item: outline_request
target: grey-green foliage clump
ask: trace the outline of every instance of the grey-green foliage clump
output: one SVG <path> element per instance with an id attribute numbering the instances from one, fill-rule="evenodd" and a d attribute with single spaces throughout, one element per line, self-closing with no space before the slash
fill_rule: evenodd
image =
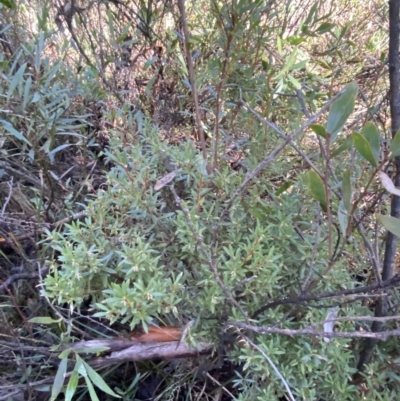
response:
<path id="1" fill-rule="evenodd" d="M 219 276 L 232 296 L 249 316 L 270 300 L 295 294 L 308 275 L 311 258 L 316 275 L 326 267 L 326 256 L 322 250 L 317 257 L 313 251 L 316 241 L 322 241 L 324 235 L 316 236 L 313 227 L 316 205 L 303 198 L 302 181 L 290 192 L 272 200 L 265 194 L 266 177 L 255 180 L 245 193 L 235 201 L 225 220 L 220 218 L 230 196 L 243 180 L 246 173 L 222 166 L 211 178 L 206 172 L 205 162 L 191 141 L 173 145 L 162 142 L 157 131 L 146 125 L 141 128 L 145 135 L 133 135 L 122 148 L 120 139 L 112 139 L 106 156 L 113 166 L 107 174 L 107 180 L 87 207 L 87 218 L 67 225 L 63 233 L 52 233 L 52 246 L 58 256 L 45 280 L 45 292 L 59 303 L 69 303 L 72 307 L 91 294 L 97 312 L 96 316 L 115 321 L 128 322 L 132 327 L 139 323 L 148 324 L 154 319 L 181 324 L 193 319 L 197 322 L 189 338 L 193 341 L 201 340 L 212 341 L 217 339 L 226 319 L 245 320 L 239 310 L 228 301 L 210 266 L 210 259 L 214 258 Z M 347 383 L 355 363 L 349 340 L 334 340 L 327 344 L 321 340 L 270 335 L 255 337 L 257 342 L 279 368 L 295 393 L 307 400 L 330 399 L 336 394 L 343 400 L 352 395 L 355 388 Z M 285 394 L 282 384 L 262 355 L 238 340 L 230 354 L 233 361 L 244 364 L 244 372 L 236 378 L 235 385 L 244 391 L 240 399 L 277 399 Z M 259 324 L 274 325 L 295 329 L 304 327 L 310 323 L 324 320 L 327 311 L 316 309 L 296 314 L 296 309 L 289 306 L 269 309 L 257 318 Z M 344 282 L 350 283 L 349 271 L 338 263 L 334 275 L 329 275 L 314 284 L 319 291 L 329 290 Z M 154 185 L 172 170 L 177 172 L 172 186 L 181 200 L 182 208 L 177 207 L 175 196 L 168 185 L 156 191 Z M 213 237 L 219 224 L 219 228 L 212 249 Z M 342 329 L 351 329 L 351 325 L 342 324 Z"/>

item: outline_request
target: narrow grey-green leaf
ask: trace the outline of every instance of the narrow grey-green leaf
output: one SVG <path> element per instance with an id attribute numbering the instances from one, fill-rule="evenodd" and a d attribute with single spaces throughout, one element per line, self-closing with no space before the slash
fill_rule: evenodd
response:
<path id="1" fill-rule="evenodd" d="M 71 349 L 69 348 L 68 348 L 64 350 L 57 356 L 61 359 L 65 359 L 68 358 L 69 354 L 71 353 Z"/>
<path id="2" fill-rule="evenodd" d="M 56 320 L 51 318 L 52 317 L 36 317 L 29 319 L 29 322 L 33 323 L 46 324 L 50 324 L 57 323 L 61 321 L 61 318 Z"/>
<path id="3" fill-rule="evenodd" d="M 342 199 L 339 204 L 338 215 L 339 224 L 342 234 L 342 235 L 345 239 L 347 229 L 348 221 L 348 216 L 344 202 L 344 200 Z"/>
<path id="4" fill-rule="evenodd" d="M 100 375 L 84 361 L 82 361 L 85 367 L 87 373 L 91 381 L 100 389 L 106 393 L 115 397 L 120 398 L 122 398 L 119 396 L 115 393 L 113 391 L 106 383 Z"/>
<path id="5" fill-rule="evenodd" d="M 326 139 L 326 129 L 322 126 L 317 124 L 313 124 L 309 126 L 314 132 L 315 133 L 320 136 Z"/>
<path id="6" fill-rule="evenodd" d="M 89 378 L 85 376 L 85 379 L 91 400 L 92 401 L 99 401 L 98 397 L 92 384 Z"/>
<path id="7" fill-rule="evenodd" d="M 28 139 L 26 139 L 24 135 L 13 127 L 13 125 L 7 121 L 3 120 L 0 119 L 0 123 L 4 126 L 5 129 L 15 137 L 20 140 L 25 142 L 29 145 L 32 146 Z"/>
<path id="8" fill-rule="evenodd" d="M 396 133 L 392 140 L 390 144 L 391 155 L 390 155 L 392 158 L 400 156 L 400 128 Z"/>
<path id="9" fill-rule="evenodd" d="M 354 146 L 364 159 L 365 159 L 370 162 L 372 166 L 377 167 L 377 161 L 374 156 L 372 149 L 369 143 L 365 137 L 359 133 L 355 132 L 352 134 Z"/>
<path id="10" fill-rule="evenodd" d="M 308 177 L 310 192 L 314 199 L 316 199 L 320 204 L 322 208 L 326 213 L 327 209 L 327 203 L 324 183 L 320 177 L 315 171 L 311 170 L 308 173 Z"/>
<path id="11" fill-rule="evenodd" d="M 110 349 L 110 347 L 102 347 L 98 346 L 100 347 L 90 348 L 89 347 L 83 348 L 75 348 L 75 352 L 80 354 L 87 353 L 85 354 L 93 353 L 95 354 L 104 352 Z"/>
<path id="12" fill-rule="evenodd" d="M 301 83 L 290 74 L 287 75 L 289 76 L 287 76 L 290 82 L 291 82 L 295 89 L 301 89 Z"/>
<path id="13" fill-rule="evenodd" d="M 30 99 L 30 91 L 32 84 L 32 78 L 30 77 L 29 76 L 27 80 L 26 80 L 23 97 L 22 105 L 22 110 L 25 111 L 26 107 L 27 104 Z"/>
<path id="14" fill-rule="evenodd" d="M 355 102 L 358 92 L 358 86 L 356 82 L 352 82 L 346 86 L 343 94 L 333 102 L 329 112 L 327 124 L 327 130 L 331 135 L 331 142 L 333 143 L 337 137 L 338 133 L 342 130 L 345 123 L 348 118 L 352 112 L 354 108 Z"/>
<path id="15" fill-rule="evenodd" d="M 49 152 L 48 151 L 48 156 L 51 162 L 55 161 L 54 160 L 54 155 L 58 152 L 70 146 L 72 146 L 72 144 L 63 144 L 55 148 Z"/>
<path id="16" fill-rule="evenodd" d="M 375 125 L 371 122 L 369 122 L 362 128 L 362 133 L 365 137 L 369 143 L 371 147 L 373 155 L 375 160 L 378 161 L 380 156 L 380 135 L 378 130 Z"/>
<path id="17" fill-rule="evenodd" d="M 324 22 L 317 28 L 316 32 L 319 34 L 323 34 L 332 30 L 336 25 L 332 23 L 326 22 Z"/>
<path id="18" fill-rule="evenodd" d="M 344 151 L 350 149 L 353 143 L 353 140 L 351 136 L 349 136 L 337 149 L 332 152 L 331 157 L 332 158 L 337 156 Z"/>
<path id="19" fill-rule="evenodd" d="M 277 190 L 275 193 L 276 196 L 278 196 L 284 192 L 293 185 L 293 182 L 289 180 L 285 182 L 284 182 Z"/>
<path id="20" fill-rule="evenodd" d="M 7 102 L 9 102 L 12 95 L 14 91 L 17 86 L 21 81 L 23 77 L 23 75 L 27 66 L 27 63 L 24 63 L 18 70 L 15 74 L 11 81 L 8 91 L 7 96 Z"/>
<path id="21" fill-rule="evenodd" d="M 342 187 L 342 192 L 344 205 L 348 213 L 350 213 L 352 208 L 351 199 L 352 192 L 351 187 L 351 174 L 349 169 L 346 169 L 343 174 Z"/>
<path id="22" fill-rule="evenodd" d="M 78 372 L 74 370 L 71 375 L 69 380 L 67 388 L 65 394 L 65 401 L 71 401 L 72 398 L 75 393 L 78 383 L 78 376 L 79 378 Z"/>
<path id="23" fill-rule="evenodd" d="M 60 363 L 56 374 L 52 388 L 51 401 L 55 400 L 61 391 L 64 383 L 66 370 L 67 370 L 67 366 L 68 358 L 63 358 Z"/>
<path id="24" fill-rule="evenodd" d="M 391 216 L 379 214 L 376 215 L 378 219 L 383 225 L 387 230 L 398 237 L 400 237 L 400 219 Z"/>

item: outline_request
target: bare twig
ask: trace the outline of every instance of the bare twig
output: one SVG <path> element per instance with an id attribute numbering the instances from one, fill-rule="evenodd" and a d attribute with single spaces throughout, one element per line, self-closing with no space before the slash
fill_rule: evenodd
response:
<path id="1" fill-rule="evenodd" d="M 330 338 L 365 338 L 385 341 L 390 337 L 396 337 L 400 336 L 400 330 L 396 330 L 377 332 L 356 331 L 352 332 L 331 332 L 319 331 L 309 327 L 301 329 L 284 329 L 267 326 L 255 326 L 241 322 L 227 321 L 227 326 L 248 330 L 260 334 L 275 334 L 286 335 L 291 337 L 307 335 Z"/>
<path id="2" fill-rule="evenodd" d="M 374 291 L 381 290 L 386 290 L 393 287 L 399 286 L 400 280 L 400 275 L 396 275 L 390 279 L 382 282 L 373 284 L 368 286 L 360 287 L 321 294 L 317 294 L 303 295 L 295 297 L 285 298 L 277 300 L 270 302 L 257 310 L 252 316 L 252 319 L 254 319 L 262 313 L 267 310 L 273 307 L 281 305 L 290 304 L 297 304 L 306 301 L 321 301 L 319 300 L 330 298 L 347 295 L 351 295 L 363 293 L 370 293 Z"/>
<path id="3" fill-rule="evenodd" d="M 206 376 L 217 385 L 231 397 L 233 401 L 236 398 L 230 391 L 217 380 L 213 377 L 207 372 L 206 371 L 205 376 Z"/>
<path id="4" fill-rule="evenodd" d="M 337 318 L 327 319 L 322 322 L 317 323 L 312 325 L 315 326 L 320 325 L 326 322 L 347 321 L 372 321 L 385 322 L 397 320 L 400 320 L 400 316 L 388 316 L 384 317 L 364 316 L 347 316 L 345 317 L 341 317 Z"/>
<path id="5" fill-rule="evenodd" d="M 38 278 L 39 274 L 35 272 L 36 273 L 21 273 L 15 274 L 11 276 L 0 285 L 0 294 L 1 294 L 7 289 L 15 282 L 21 280 L 26 279 L 26 280 Z M 40 274 L 43 275 L 47 274 L 49 266 L 48 265 L 44 265 L 40 270 Z"/>
<path id="6" fill-rule="evenodd" d="M 42 234 L 47 230 L 53 230 L 58 228 L 65 224 L 66 224 L 73 220 L 77 220 L 83 217 L 87 216 L 87 211 L 82 211 L 74 214 L 70 216 L 64 218 L 58 221 L 51 224 L 45 223 L 41 226 L 43 227 L 34 231 L 30 231 L 28 232 L 15 237 L 14 240 L 19 241 L 25 240 L 26 239 L 31 238 L 38 234 Z M 5 238 L 7 244 L 8 243 L 12 242 L 9 238 Z"/>
<path id="7" fill-rule="evenodd" d="M 7 206 L 11 198 L 12 194 L 13 186 L 12 187 L 13 181 L 13 177 L 12 175 L 11 179 L 7 184 L 9 188 L 9 193 L 6 199 L 5 199 L 1 213 L 1 217 L 3 217 Z"/>
<path id="8" fill-rule="evenodd" d="M 198 138 L 200 141 L 204 160 L 206 161 L 208 167 L 208 162 L 206 146 L 204 132 L 202 126 L 200 115 L 200 111 L 197 91 L 196 84 L 194 68 L 189 44 L 189 33 L 187 24 L 187 20 L 185 7 L 184 0 L 178 0 L 178 3 L 181 15 L 184 34 L 185 50 L 186 57 L 188 65 L 189 74 L 191 87 L 195 110 L 195 114 L 196 126 L 198 134 Z"/>
<path id="9" fill-rule="evenodd" d="M 139 361 L 155 359 L 164 359 L 179 358 L 194 357 L 199 355 L 210 354 L 212 350 L 212 345 L 203 343 L 198 344 L 198 347 L 192 347 L 182 342 L 177 348 L 177 341 L 170 341 L 172 342 L 156 343 L 141 343 L 132 345 L 129 347 L 111 353 L 109 356 L 96 358 L 88 361 L 88 362 L 92 367 L 97 368 L 129 361 Z M 84 347 L 87 342 L 83 342 L 82 346 Z"/>
<path id="10" fill-rule="evenodd" d="M 333 101 L 335 101 L 338 97 L 342 95 L 343 91 L 341 91 L 324 105 L 319 112 L 310 117 L 301 127 L 291 134 L 283 137 L 284 141 L 279 145 L 254 168 L 251 172 L 247 173 L 245 178 L 242 183 L 230 198 L 225 208 L 222 212 L 219 218 L 219 222 L 213 227 L 213 238 L 211 244 L 211 249 L 213 249 L 215 245 L 218 232 L 222 225 L 226 216 L 233 205 L 234 201 L 240 196 L 250 182 L 268 165 L 275 160 L 277 156 L 295 137 L 304 132 L 307 127 L 312 124 L 323 114 L 327 111 Z M 280 130 L 272 123 L 265 123 L 274 125 L 271 128 Z M 241 99 L 239 103 L 246 104 Z"/>
<path id="11" fill-rule="evenodd" d="M 380 259 L 379 261 L 379 256 L 375 251 L 366 235 L 364 230 L 364 226 L 362 224 L 362 223 L 357 226 L 357 230 L 362 238 L 369 255 L 373 269 L 376 281 L 379 283 L 381 282 L 380 272 L 381 266 Z M 378 231 L 377 229 L 376 227 L 376 231 Z"/>

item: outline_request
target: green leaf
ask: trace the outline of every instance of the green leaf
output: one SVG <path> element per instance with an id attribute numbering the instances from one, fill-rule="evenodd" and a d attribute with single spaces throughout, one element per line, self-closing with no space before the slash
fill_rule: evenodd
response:
<path id="1" fill-rule="evenodd" d="M 10 0 L 0 0 L 0 4 L 2 4 L 8 8 L 13 9 L 15 8 L 15 2 Z"/>
<path id="2" fill-rule="evenodd" d="M 322 208 L 326 213 L 327 210 L 327 204 L 325 188 L 324 184 L 322 180 L 318 174 L 315 171 L 311 170 L 308 173 L 308 178 L 310 191 L 313 198 L 317 200 L 320 204 Z"/>
<path id="3" fill-rule="evenodd" d="M 288 74 L 288 78 L 290 82 L 291 82 L 295 89 L 301 89 L 301 83 L 290 74 Z"/>
<path id="4" fill-rule="evenodd" d="M 68 348 L 64 350 L 57 356 L 61 359 L 65 359 L 68 358 L 69 354 L 71 353 L 71 349 L 69 348 Z"/>
<path id="5" fill-rule="evenodd" d="M 23 75 L 27 66 L 27 63 L 24 63 L 18 70 L 15 74 L 10 84 L 7 95 L 7 102 L 9 102 L 12 95 L 17 86 L 21 81 L 23 77 Z"/>
<path id="6" fill-rule="evenodd" d="M 351 187 L 351 174 L 349 169 L 346 169 L 343 174 L 342 187 L 342 192 L 344 205 L 348 213 L 350 213 L 352 208 L 351 199 L 352 192 Z"/>
<path id="7" fill-rule="evenodd" d="M 383 225 L 387 230 L 398 237 L 400 237 L 400 219 L 391 216 L 379 214 L 376 215 L 378 219 Z"/>
<path id="8" fill-rule="evenodd" d="M 331 30 L 335 27 L 335 24 L 327 22 L 323 22 L 317 29 L 316 32 L 319 34 L 323 34 L 330 31 Z"/>
<path id="9" fill-rule="evenodd" d="M 99 401 L 99 400 L 96 393 L 94 388 L 89 378 L 85 376 L 85 380 L 88 388 L 91 400 L 92 401 Z"/>
<path id="10" fill-rule="evenodd" d="M 372 149 L 369 143 L 365 137 L 359 133 L 355 132 L 352 135 L 354 144 L 356 149 L 360 153 L 363 158 L 370 162 L 372 166 L 377 167 L 377 161 L 374 156 Z"/>
<path id="11" fill-rule="evenodd" d="M 320 136 L 326 139 L 326 131 L 324 127 L 320 125 L 316 124 L 313 124 L 309 126 L 314 132 L 315 133 Z"/>
<path id="12" fill-rule="evenodd" d="M 347 236 L 346 235 L 347 228 L 348 222 L 348 215 L 346 211 L 345 202 L 344 204 L 344 199 L 342 199 L 339 204 L 338 214 L 338 218 L 340 227 L 343 237 Z"/>
<path id="13" fill-rule="evenodd" d="M 59 323 L 61 320 L 61 318 L 56 320 L 51 318 L 52 317 L 35 317 L 28 320 L 28 321 L 32 323 L 46 324 L 50 324 Z"/>
<path id="14" fill-rule="evenodd" d="M 78 372 L 74 370 L 71 375 L 69 380 L 67 388 L 65 394 L 65 401 L 71 401 L 72 398 L 75 393 L 78 383 L 78 376 L 79 378 Z"/>
<path id="15" fill-rule="evenodd" d="M 66 370 L 67 370 L 67 365 L 68 359 L 66 359 L 68 358 L 62 359 L 58 368 L 54 381 L 52 388 L 51 401 L 55 400 L 61 391 L 64 383 Z"/>
<path id="16" fill-rule="evenodd" d="M 391 155 L 389 156 L 392 158 L 400 156 L 400 128 L 396 133 L 392 140 L 390 144 Z"/>
<path id="17" fill-rule="evenodd" d="M 113 391 L 106 383 L 100 375 L 84 361 L 82 361 L 85 367 L 87 373 L 92 382 L 100 389 L 104 392 L 115 397 L 120 398 L 122 398 L 119 396 L 115 393 Z"/>
<path id="18" fill-rule="evenodd" d="M 353 82 L 346 86 L 344 92 L 340 97 L 335 100 L 330 108 L 327 124 L 327 130 L 331 135 L 331 143 L 333 143 L 337 137 L 338 133 L 342 130 L 345 123 L 348 118 L 352 112 L 354 108 L 355 102 L 358 92 L 358 87 L 357 83 Z"/>
<path id="19" fill-rule="evenodd" d="M 88 348 L 76 348 L 74 351 L 77 353 L 92 353 L 96 354 L 104 352 L 110 349 L 109 347 L 100 347 L 90 348 L 86 347 Z"/>
<path id="20" fill-rule="evenodd" d="M 278 196 L 284 192 L 293 185 L 293 182 L 289 180 L 285 182 L 284 182 L 277 190 L 275 193 L 276 196 Z"/>
<path id="21" fill-rule="evenodd" d="M 23 134 L 15 129 L 12 124 L 7 121 L 3 120 L 0 119 L 0 123 L 4 126 L 5 129 L 15 137 L 20 140 L 25 142 L 29 145 L 32 146 L 30 142 L 25 138 Z"/>
<path id="22" fill-rule="evenodd" d="M 362 133 L 365 137 L 369 143 L 371 147 L 373 155 L 375 160 L 378 161 L 380 156 L 380 135 L 378 130 L 375 125 L 371 122 L 369 122 L 362 128 Z"/>
<path id="23" fill-rule="evenodd" d="M 338 156 L 341 153 L 346 150 L 350 149 L 353 144 L 353 139 L 350 135 L 336 150 L 331 153 L 331 158 Z"/>

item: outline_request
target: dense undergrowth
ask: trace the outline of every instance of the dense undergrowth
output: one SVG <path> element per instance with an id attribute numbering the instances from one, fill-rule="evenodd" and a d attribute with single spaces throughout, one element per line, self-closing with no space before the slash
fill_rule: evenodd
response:
<path id="1" fill-rule="evenodd" d="M 31 399 L 47 399 L 64 391 L 66 399 L 110 399 L 118 393 L 123 399 L 354 400 L 393 400 L 398 390 L 399 354 L 394 336 L 377 345 L 373 357 L 360 367 L 359 360 L 364 351 L 362 334 L 371 331 L 370 318 L 385 290 L 391 296 L 386 316 L 396 316 L 398 300 L 395 281 L 379 287 L 387 228 L 396 233 L 396 223 L 386 218 L 390 208 L 389 195 L 374 180 L 382 170 L 391 176 L 393 159 L 399 155 L 399 138 L 391 139 L 388 99 L 387 8 L 384 2 L 357 3 L 276 1 L 186 2 L 185 9 L 171 2 L 58 2 L 18 2 L 13 9 L 2 6 L 0 95 L 1 291 L 1 396 L 22 399 L 24 389 Z M 206 356 L 168 361 L 127 362 L 93 373 L 85 354 L 61 349 L 79 340 L 123 336 L 139 326 L 145 331 L 152 325 L 187 327 L 186 343 L 200 350 L 205 342 L 214 350 Z M 337 319 L 333 329 L 326 325 L 327 315 Z M 396 329 L 396 323 L 388 319 L 383 330 Z M 65 372 L 72 374 L 62 389 Z"/>

